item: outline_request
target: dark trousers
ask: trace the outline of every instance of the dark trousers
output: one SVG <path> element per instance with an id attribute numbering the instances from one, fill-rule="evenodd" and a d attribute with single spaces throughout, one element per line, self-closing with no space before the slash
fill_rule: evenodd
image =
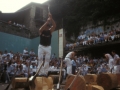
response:
<path id="1" fill-rule="evenodd" d="M 72 66 L 72 74 L 75 74 L 76 68 L 76 66 Z"/>

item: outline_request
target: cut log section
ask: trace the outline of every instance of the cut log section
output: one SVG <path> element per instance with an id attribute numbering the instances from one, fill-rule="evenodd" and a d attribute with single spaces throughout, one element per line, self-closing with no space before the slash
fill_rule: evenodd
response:
<path id="1" fill-rule="evenodd" d="M 103 87 L 104 89 L 105 90 L 109 90 L 117 87 L 118 85 L 117 76 L 114 74 L 109 74 L 105 73 L 107 74 L 102 74 L 98 75 L 97 80 L 97 84 Z"/>
<path id="2" fill-rule="evenodd" d="M 49 78 L 50 76 L 53 80 L 53 84 L 57 84 L 59 80 L 59 75 L 50 75 Z"/>
<path id="3" fill-rule="evenodd" d="M 53 86 L 53 81 L 51 77 L 45 78 L 47 77 L 36 77 L 35 82 L 35 90 L 52 90 Z"/>
<path id="4" fill-rule="evenodd" d="M 92 90 L 92 85 L 90 84 L 86 84 L 86 90 Z"/>
<path id="5" fill-rule="evenodd" d="M 29 88 L 27 81 L 27 78 L 22 78 L 24 77 L 20 78 L 15 78 L 12 82 L 12 87 L 13 89 L 22 88 Z"/>
<path id="6" fill-rule="evenodd" d="M 79 75 L 75 81 L 74 82 L 70 89 L 71 90 L 86 90 L 86 85 L 84 77 Z M 76 75 L 69 75 L 66 80 L 65 89 L 66 90 L 67 90 L 69 86 L 74 79 Z"/>
<path id="7" fill-rule="evenodd" d="M 96 85 L 87 84 L 86 86 L 86 90 L 104 90 L 103 87 Z"/>
<path id="8" fill-rule="evenodd" d="M 118 86 L 120 87 L 120 74 L 116 74 L 118 82 Z"/>
<path id="9" fill-rule="evenodd" d="M 86 83 L 92 84 L 93 85 L 97 85 L 97 75 L 95 74 L 88 74 L 84 76 Z"/>
<path id="10" fill-rule="evenodd" d="M 101 86 L 96 85 L 92 85 L 92 90 L 103 90 L 105 89 Z"/>

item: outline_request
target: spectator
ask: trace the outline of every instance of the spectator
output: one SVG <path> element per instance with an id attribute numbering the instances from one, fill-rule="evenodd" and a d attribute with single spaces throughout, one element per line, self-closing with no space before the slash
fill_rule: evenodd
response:
<path id="1" fill-rule="evenodd" d="M 72 74 L 75 74 L 76 68 L 77 64 L 76 66 L 76 62 L 73 58 L 71 62 L 72 64 Z M 77 57 L 74 58 L 77 59 Z"/>

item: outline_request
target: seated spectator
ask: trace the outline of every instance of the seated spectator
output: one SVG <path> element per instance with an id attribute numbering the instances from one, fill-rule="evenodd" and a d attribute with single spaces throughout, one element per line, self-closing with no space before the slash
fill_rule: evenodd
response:
<path id="1" fill-rule="evenodd" d="M 31 70 L 29 66 L 29 63 L 25 63 L 23 70 L 25 78 L 26 77 L 28 77 L 28 68 L 29 70 L 29 76 L 33 75 L 33 72 L 32 74 Z"/>
<path id="2" fill-rule="evenodd" d="M 29 51 L 30 58 L 34 58 L 35 54 L 35 53 L 32 48 L 30 52 Z"/>
<path id="3" fill-rule="evenodd" d="M 80 43 L 82 40 L 82 36 L 83 35 L 79 34 L 78 38 L 77 38 Z"/>
<path id="4" fill-rule="evenodd" d="M 88 37 L 85 37 L 83 41 L 83 45 L 88 45 Z"/>
<path id="5" fill-rule="evenodd" d="M 11 51 L 7 54 L 10 56 L 10 59 L 14 58 L 13 57 L 13 52 Z"/>
<path id="6" fill-rule="evenodd" d="M 97 74 L 100 74 L 101 72 L 101 68 L 100 64 L 97 68 Z"/>
<path id="7" fill-rule="evenodd" d="M 104 34 L 102 33 L 100 33 L 100 37 L 99 42 L 102 43 L 104 42 Z"/>
<path id="8" fill-rule="evenodd" d="M 69 50 L 75 49 L 74 48 L 74 47 L 72 43 L 70 43 L 69 46 Z"/>
<path id="9" fill-rule="evenodd" d="M 99 42 L 100 38 L 99 39 L 98 35 L 95 35 L 95 39 L 94 42 L 95 44 Z"/>
<path id="10" fill-rule="evenodd" d="M 52 54 L 51 58 L 52 60 L 55 59 L 56 55 L 55 57 L 55 53 L 53 54 Z"/>
<path id="11" fill-rule="evenodd" d="M 108 41 L 111 41 L 111 31 L 109 31 L 108 34 Z"/>
<path id="12" fill-rule="evenodd" d="M 82 74 L 83 76 L 87 75 L 88 70 L 88 66 L 87 65 L 83 65 L 82 68 Z"/>
<path id="13" fill-rule="evenodd" d="M 120 36 L 120 29 L 116 30 L 116 40 L 119 40 Z"/>
<path id="14" fill-rule="evenodd" d="M 112 30 L 110 33 L 110 37 L 112 41 L 113 41 L 115 37 L 115 34 Z"/>
<path id="15" fill-rule="evenodd" d="M 96 44 L 96 40 L 95 35 L 92 36 L 93 44 Z"/>
<path id="16" fill-rule="evenodd" d="M 74 50 L 77 46 L 77 43 L 74 43 L 73 46 L 72 50 L 73 48 Z"/>
<path id="17" fill-rule="evenodd" d="M 5 50 L 2 56 L 2 57 L 6 57 L 7 55 L 7 50 Z"/>
<path id="18" fill-rule="evenodd" d="M 30 71 L 31 75 L 35 75 L 37 68 L 37 64 L 32 62 L 32 64 L 30 66 Z"/>
<path id="19" fill-rule="evenodd" d="M 69 44 L 67 42 L 65 49 L 68 50 L 69 50 Z"/>
<path id="20" fill-rule="evenodd" d="M 26 47 L 23 51 L 23 57 L 27 58 L 29 55 L 29 53 Z"/>
<path id="21" fill-rule="evenodd" d="M 107 33 L 108 32 L 104 32 L 104 38 L 105 42 L 109 41 L 109 37 Z"/>
<path id="22" fill-rule="evenodd" d="M 92 36 L 88 36 L 88 45 L 94 44 L 93 43 L 93 41 Z"/>
<path id="23" fill-rule="evenodd" d="M 79 46 L 79 42 L 77 40 L 76 45 L 77 46 Z"/>
<path id="24" fill-rule="evenodd" d="M 17 68 L 16 77 L 24 77 L 25 76 L 23 68 L 24 67 L 20 64 L 21 65 L 17 65 L 16 70 Z"/>
<path id="25" fill-rule="evenodd" d="M 101 73 L 106 73 L 107 71 L 107 69 L 106 69 L 104 64 L 102 64 L 101 67 Z"/>

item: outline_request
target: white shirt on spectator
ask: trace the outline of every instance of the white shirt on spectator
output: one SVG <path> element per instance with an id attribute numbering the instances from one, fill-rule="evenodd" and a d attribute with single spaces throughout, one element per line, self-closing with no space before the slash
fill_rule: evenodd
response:
<path id="1" fill-rule="evenodd" d="M 28 53 L 28 52 L 25 48 L 23 51 L 23 55 L 26 55 L 27 57 Z"/>
<path id="2" fill-rule="evenodd" d="M 10 54 L 10 59 L 14 58 L 13 57 L 13 54 L 12 53 L 8 53 L 9 56 Z"/>
<path id="3" fill-rule="evenodd" d="M 34 51 L 30 51 L 29 54 L 31 55 L 35 55 L 35 52 Z"/>

